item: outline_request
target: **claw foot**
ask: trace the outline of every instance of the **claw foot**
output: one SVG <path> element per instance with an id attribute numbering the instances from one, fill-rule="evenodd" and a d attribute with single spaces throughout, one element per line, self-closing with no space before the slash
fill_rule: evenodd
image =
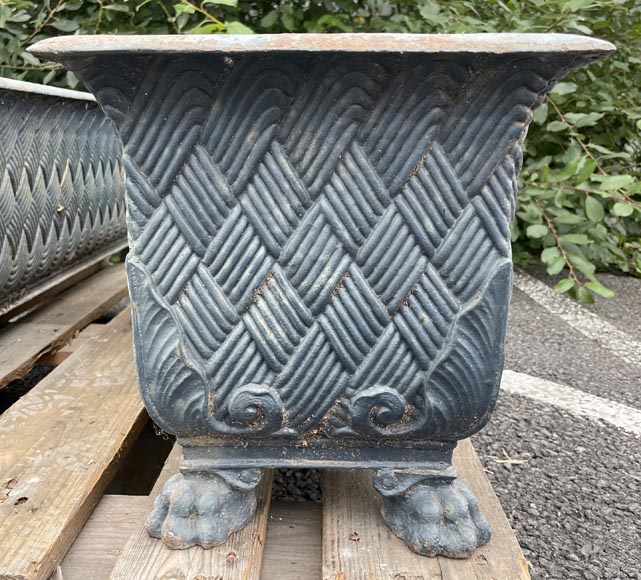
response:
<path id="1" fill-rule="evenodd" d="M 150 536 L 160 538 L 170 549 L 184 549 L 197 545 L 206 549 L 224 543 L 230 534 L 244 527 L 254 515 L 256 508 L 256 501 L 254 490 L 262 477 L 259 469 L 226 469 L 208 472 L 186 473 L 182 472 L 171 477 L 165 484 L 162 491 L 155 501 L 153 508 L 146 521 L 146 528 Z"/>
<path id="2" fill-rule="evenodd" d="M 407 473 L 402 470 L 384 469 L 377 471 L 374 478 L 374 486 L 383 497 L 381 512 L 386 522 L 393 532 L 403 540 L 414 551 L 427 556 L 445 556 L 455 558 L 463 558 L 469 556 L 479 546 L 487 542 L 491 535 L 490 527 L 479 509 L 478 502 L 470 490 L 451 475 L 445 476 L 426 475 Z"/>

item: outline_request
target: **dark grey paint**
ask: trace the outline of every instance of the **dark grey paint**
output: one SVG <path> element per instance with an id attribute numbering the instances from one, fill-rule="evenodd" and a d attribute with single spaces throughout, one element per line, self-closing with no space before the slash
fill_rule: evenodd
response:
<path id="1" fill-rule="evenodd" d="M 305 40 L 297 37 L 276 49 L 199 53 L 158 50 L 158 39 L 131 49 L 99 50 L 73 50 L 73 38 L 62 42 L 70 51 L 42 52 L 61 60 L 81 77 L 114 121 L 125 147 L 131 251 L 128 260 L 138 372 L 144 401 L 152 417 L 186 448 L 180 475 L 168 484 L 149 519 L 149 532 L 177 548 L 220 543 L 250 517 L 257 467 L 298 464 L 379 468 L 374 484 L 383 497 L 383 515 L 391 528 L 415 550 L 426 555 L 467 556 L 491 534 L 473 495 L 458 481 L 450 463 L 455 442 L 481 429 L 490 416 L 498 393 L 512 274 L 509 227 L 514 211 L 522 141 L 533 110 L 562 74 L 599 56 L 603 47 L 556 52 L 542 39 L 545 50 L 481 52 L 351 53 L 325 49 L 283 50 Z"/>

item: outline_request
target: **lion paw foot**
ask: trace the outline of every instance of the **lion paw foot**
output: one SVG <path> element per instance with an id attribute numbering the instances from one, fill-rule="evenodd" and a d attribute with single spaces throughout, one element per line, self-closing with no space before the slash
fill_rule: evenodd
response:
<path id="1" fill-rule="evenodd" d="M 487 542 L 491 535 L 490 527 L 480 511 L 476 498 L 465 485 L 452 478 L 438 478 L 409 474 L 394 470 L 379 470 L 375 476 L 374 485 L 383 497 L 381 512 L 385 520 L 394 533 L 406 542 L 411 549 L 426 556 L 444 556 L 456 558 L 463 558 L 468 556 L 479 546 Z"/>
<path id="2" fill-rule="evenodd" d="M 256 508 L 254 489 L 260 480 L 261 474 L 259 470 L 247 470 L 218 470 L 211 472 L 192 474 L 179 473 L 171 477 L 165 484 L 161 493 L 156 499 L 152 510 L 147 519 L 146 528 L 150 536 L 160 538 L 170 549 L 184 549 L 197 545 L 207 549 L 220 544 L 226 541 L 230 534 L 244 527 L 254 515 Z"/>

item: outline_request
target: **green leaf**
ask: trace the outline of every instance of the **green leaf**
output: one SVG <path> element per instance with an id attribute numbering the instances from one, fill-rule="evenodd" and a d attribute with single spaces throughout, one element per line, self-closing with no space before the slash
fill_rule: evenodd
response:
<path id="1" fill-rule="evenodd" d="M 586 288 L 580 285 L 577 290 L 577 297 L 581 302 L 586 304 L 590 304 L 594 303 L 594 298 Z"/>
<path id="2" fill-rule="evenodd" d="M 555 217 L 554 220 L 555 223 L 561 225 L 574 225 L 579 224 L 584 222 L 584 218 L 582 216 L 572 213 L 564 213 L 566 214 L 561 214 Z"/>
<path id="3" fill-rule="evenodd" d="M 563 181 L 573 176 L 577 171 L 580 159 L 576 159 L 566 164 L 556 175 L 556 177 L 559 181 Z"/>
<path id="4" fill-rule="evenodd" d="M 203 4 L 211 4 L 224 5 L 233 7 L 237 7 L 237 0 L 203 0 Z"/>
<path id="5" fill-rule="evenodd" d="M 561 82 L 556 84 L 556 86 L 552 89 L 551 94 L 557 95 L 561 96 L 573 93 L 577 90 L 578 86 L 572 82 Z"/>
<path id="6" fill-rule="evenodd" d="M 272 10 L 266 14 L 259 22 L 260 26 L 264 28 L 269 28 L 273 26 L 277 22 L 279 14 L 277 10 Z"/>
<path id="7" fill-rule="evenodd" d="M 80 25 L 76 21 L 59 18 L 54 18 L 48 25 L 62 32 L 73 32 L 77 30 Z"/>
<path id="8" fill-rule="evenodd" d="M 616 216 L 623 217 L 627 217 L 632 214 L 634 209 L 632 205 L 628 203 L 618 202 L 613 205 L 612 211 Z"/>
<path id="9" fill-rule="evenodd" d="M 556 293 L 560 294 L 568 292 L 570 289 L 574 288 L 575 284 L 574 280 L 570 278 L 565 278 L 560 281 L 555 285 L 554 289 Z"/>
<path id="10" fill-rule="evenodd" d="M 558 274 L 563 270 L 566 265 L 565 261 L 562 257 L 558 257 L 549 263 L 546 269 L 547 272 L 550 276 L 554 276 Z"/>
<path id="11" fill-rule="evenodd" d="M 571 12 L 575 12 L 592 4 L 592 0 L 569 0 L 563 3 L 563 10 L 567 10 Z"/>
<path id="12" fill-rule="evenodd" d="M 615 292 L 596 281 L 590 281 L 585 284 L 586 288 L 599 295 L 606 298 L 611 298 L 615 296 Z"/>
<path id="13" fill-rule="evenodd" d="M 548 124 L 546 128 L 548 132 L 559 132 L 564 130 L 567 129 L 567 124 L 561 121 L 553 121 L 549 123 Z"/>
<path id="14" fill-rule="evenodd" d="M 597 168 L 597 165 L 595 161 L 584 156 L 584 161 L 581 165 L 576 177 L 576 182 L 581 183 L 589 179 Z"/>
<path id="15" fill-rule="evenodd" d="M 187 24 L 190 18 L 190 15 L 194 13 L 192 8 L 192 12 L 184 11 L 178 14 L 175 20 L 176 25 L 180 31 Z"/>
<path id="16" fill-rule="evenodd" d="M 188 34 L 211 34 L 220 32 L 226 30 L 219 23 L 205 22 L 199 24 L 188 30 Z"/>
<path id="17" fill-rule="evenodd" d="M 560 241 L 580 245 L 585 245 L 589 243 L 589 239 L 587 235 L 583 234 L 579 234 L 567 233 L 569 234 L 564 234 L 560 236 Z"/>
<path id="18" fill-rule="evenodd" d="M 226 22 L 226 32 L 229 34 L 254 34 L 253 30 L 242 23 L 237 21 Z"/>
<path id="19" fill-rule="evenodd" d="M 585 258 L 581 255 L 577 253 L 573 253 L 569 255 L 569 260 L 571 264 L 575 267 L 582 273 L 591 278 L 594 275 L 596 268 L 594 264 L 590 262 Z"/>
<path id="20" fill-rule="evenodd" d="M 175 6 L 174 4 L 174 9 L 177 14 L 194 14 L 196 11 L 194 7 L 183 4 L 176 4 Z"/>
<path id="21" fill-rule="evenodd" d="M 79 83 L 78 79 L 73 72 L 69 71 L 66 74 L 66 84 L 72 88 L 76 88 Z"/>
<path id="22" fill-rule="evenodd" d="M 574 126 L 578 128 L 595 125 L 597 121 L 604 117 L 604 113 L 590 112 L 592 113 L 567 113 L 564 115 L 567 121 Z"/>
<path id="23" fill-rule="evenodd" d="M 561 257 L 561 253 L 558 247 L 554 246 L 550 247 L 544 249 L 541 254 L 541 258 L 542 262 L 547 264 L 560 257 Z"/>
<path id="24" fill-rule="evenodd" d="M 548 113 L 548 107 L 547 103 L 544 103 L 536 109 L 533 114 L 532 118 L 534 123 L 541 125 L 546 121 Z"/>
<path id="25" fill-rule="evenodd" d="M 594 223 L 600 222 L 604 217 L 604 212 L 603 207 L 597 199 L 592 196 L 586 198 L 585 204 L 585 208 L 586 214 L 589 220 Z"/>
<path id="26" fill-rule="evenodd" d="M 600 182 L 600 188 L 606 191 L 610 191 L 628 187 L 634 183 L 634 177 L 630 175 L 618 175 L 606 176 L 596 175 L 591 179 Z"/>
<path id="27" fill-rule="evenodd" d="M 125 5 L 121 4 L 110 4 L 110 5 L 103 6 L 105 10 L 118 11 L 118 12 L 129 13 L 129 7 Z"/>
<path id="28" fill-rule="evenodd" d="M 531 225 L 527 227 L 526 231 L 526 235 L 530 238 L 540 238 L 546 235 L 549 231 L 547 226 L 542 224 L 534 224 L 536 225 Z"/>

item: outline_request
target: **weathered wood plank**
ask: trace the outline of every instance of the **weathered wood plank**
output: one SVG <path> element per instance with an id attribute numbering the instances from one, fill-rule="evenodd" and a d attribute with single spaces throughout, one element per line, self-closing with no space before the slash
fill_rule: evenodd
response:
<path id="1" fill-rule="evenodd" d="M 177 471 L 183 448 L 175 444 L 149 496 L 104 495 L 60 564 L 63 580 L 108 580 L 113 569 L 127 542 L 138 530 L 151 508 L 154 499 L 160 492 L 165 481 Z"/>
<path id="2" fill-rule="evenodd" d="M 261 580 L 317 580 L 321 578 L 322 560 L 321 545 L 322 523 L 322 504 L 306 501 L 280 501 L 272 503 L 267 526 L 265 547 Z"/>
<path id="3" fill-rule="evenodd" d="M 104 495 L 60 565 L 63 580 L 107 580 L 111 573 L 130 536 L 138 529 L 141 520 L 146 517 L 153 494 L 146 496 Z M 321 531 L 322 509 L 320 503 L 279 501 L 272 503 L 267 524 L 261 580 L 318 580 L 321 576 Z M 192 580 L 191 575 L 184 578 Z M 184 577 L 177 573 L 178 578 Z"/>
<path id="4" fill-rule="evenodd" d="M 76 332 L 86 326 L 128 294 L 123 264 L 105 268 L 57 297 L 54 301 L 15 322 L 8 324 L 0 329 L 0 388 L 12 381 L 25 375 L 44 354 L 54 352 L 71 339 Z"/>
<path id="5" fill-rule="evenodd" d="M 387 528 L 380 514 L 380 500 L 371 483 L 371 472 L 364 470 L 331 470 L 325 473 L 323 496 L 323 580 L 397 580 L 401 578 L 452 580 L 529 580 L 527 564 L 509 524 L 469 441 L 460 443 L 455 456 L 455 464 L 461 478 L 477 496 L 482 510 L 494 532 L 489 543 L 481 547 L 468 559 L 428 558 L 414 553 Z"/>
<path id="6" fill-rule="evenodd" d="M 44 579 L 49 577 L 79 532 L 115 471 L 120 457 L 143 426 L 146 416 L 137 388 L 132 353 L 130 315 L 126 310 L 104 327 L 104 331 L 84 343 L 65 361 L 18 401 L 0 417 L 0 538 L 0 578 Z"/>
<path id="7" fill-rule="evenodd" d="M 64 345 L 59 350 L 45 354 L 38 359 L 38 363 L 44 365 L 57 366 L 63 362 L 81 346 L 86 342 L 95 338 L 99 338 L 99 336 L 104 330 L 104 325 L 97 323 L 91 323 L 76 334 Z"/>
<path id="8" fill-rule="evenodd" d="M 156 580 L 160 578 L 192 579 L 199 578 L 222 580 L 259 580 L 270 501 L 273 473 L 270 469 L 257 489 L 258 506 L 255 517 L 241 530 L 233 534 L 228 541 L 220 546 L 207 550 L 196 547 L 184 550 L 170 550 L 159 540 L 148 536 L 141 520 L 136 530 L 127 543 L 111 574 L 111 580 Z M 169 470 L 163 469 L 163 475 Z"/>
<path id="9" fill-rule="evenodd" d="M 61 577 L 65 580 L 108 580 L 111 572 L 128 539 L 135 530 L 141 519 L 146 515 L 149 505 L 149 497 L 143 496 L 105 495 L 100 501 L 60 565 Z"/>

